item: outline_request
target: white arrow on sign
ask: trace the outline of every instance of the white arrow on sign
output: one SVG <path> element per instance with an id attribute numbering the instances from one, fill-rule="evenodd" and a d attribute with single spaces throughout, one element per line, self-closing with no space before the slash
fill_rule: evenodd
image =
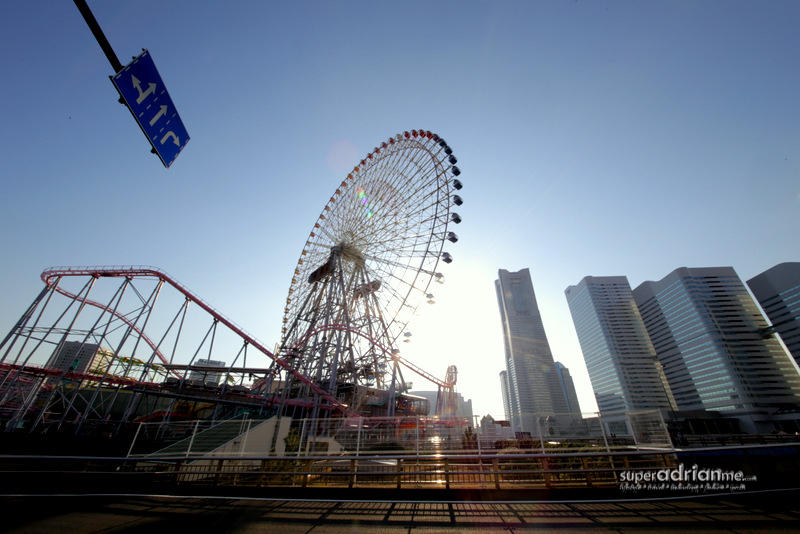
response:
<path id="1" fill-rule="evenodd" d="M 180 146 L 180 142 L 178 137 L 174 132 L 170 131 L 169 130 L 163 137 L 160 142 L 163 146 L 168 137 L 172 137 L 176 146 Z"/>
<path id="2" fill-rule="evenodd" d="M 139 95 L 136 101 L 137 104 L 141 104 L 144 100 L 146 98 L 155 91 L 156 87 L 156 83 L 150 83 L 147 90 L 143 92 L 141 86 L 141 81 L 131 74 L 132 82 L 134 87 L 137 91 Z"/>
<path id="3" fill-rule="evenodd" d="M 150 120 L 149 124 L 152 126 L 156 123 L 159 118 L 165 114 L 166 114 L 168 108 L 167 105 L 161 105 L 159 110 L 157 114 Z"/>

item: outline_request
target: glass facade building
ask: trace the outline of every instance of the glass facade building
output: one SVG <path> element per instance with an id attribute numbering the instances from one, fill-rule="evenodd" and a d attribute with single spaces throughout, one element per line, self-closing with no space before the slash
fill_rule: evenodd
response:
<path id="1" fill-rule="evenodd" d="M 566 399 L 562 390 L 549 344 L 545 333 L 528 268 L 515 272 L 500 270 L 495 285 L 502 322 L 506 365 L 505 378 L 501 378 L 507 412 L 506 417 L 510 420 L 514 430 L 518 432 L 529 432 L 535 436 L 539 431 L 536 417 L 553 414 L 565 414 L 569 412 Z"/>
<path id="2" fill-rule="evenodd" d="M 566 288 L 565 293 L 600 412 L 614 413 L 656 409 L 666 413 L 676 408 L 657 355 L 635 303 L 628 279 L 623 276 L 599 277 L 586 276 L 577 285 Z"/>
<path id="3" fill-rule="evenodd" d="M 567 411 L 579 418 L 581 417 L 581 411 L 576 390 L 569 369 L 560 362 L 555 362 L 556 370 L 562 390 L 566 398 L 567 404 Z"/>
<path id="4" fill-rule="evenodd" d="M 762 431 L 772 429 L 760 425 L 768 420 L 771 414 L 782 408 L 796 407 L 800 397 L 800 376 L 785 349 L 777 339 L 763 335 L 767 324 L 760 310 L 733 268 L 679 268 L 657 282 L 644 282 L 633 290 L 633 295 L 655 349 L 661 362 L 679 410 L 714 410 L 737 416 L 747 431 Z"/>
<path id="5" fill-rule="evenodd" d="M 777 332 L 780 336 L 793 358 L 800 364 L 800 262 L 789 262 L 779 264 L 749 280 L 747 283 L 772 324 L 767 333 Z"/>
<path id="6" fill-rule="evenodd" d="M 501 391 L 503 402 L 504 416 L 510 422 L 511 406 L 512 406 L 511 401 L 509 394 L 509 390 L 508 373 L 506 370 L 502 370 L 499 375 L 501 384 Z"/>

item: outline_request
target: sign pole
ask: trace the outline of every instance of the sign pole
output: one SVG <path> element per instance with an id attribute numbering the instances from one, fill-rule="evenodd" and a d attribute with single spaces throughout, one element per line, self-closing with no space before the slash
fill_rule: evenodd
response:
<path id="1" fill-rule="evenodd" d="M 110 44 L 105 36 L 96 19 L 87 4 L 85 0 L 73 0 L 96 39 L 101 48 L 110 62 L 115 74 L 121 71 L 123 67 Z"/>

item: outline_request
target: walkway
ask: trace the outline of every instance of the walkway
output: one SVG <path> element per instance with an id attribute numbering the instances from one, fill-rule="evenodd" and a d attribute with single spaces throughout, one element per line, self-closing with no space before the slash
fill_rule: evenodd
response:
<path id="1" fill-rule="evenodd" d="M 596 532 L 612 530 L 617 533 L 666 532 L 738 533 L 747 532 L 800 532 L 800 489 L 781 492 L 668 500 L 612 502 L 591 501 L 575 502 L 517 502 L 513 503 L 463 502 L 348 502 L 146 496 L 136 497 L 53 497 L 2 497 L 0 504 L 5 511 L 2 531 L 12 533 L 50 533 L 66 529 L 72 534 L 95 532 L 203 532 L 336 534 L 357 532 L 434 534 L 439 533 L 508 533 L 532 531 L 543 532 Z"/>

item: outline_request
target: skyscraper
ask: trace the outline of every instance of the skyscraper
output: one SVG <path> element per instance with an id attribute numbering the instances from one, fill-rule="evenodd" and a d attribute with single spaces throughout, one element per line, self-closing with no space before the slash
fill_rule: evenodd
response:
<path id="1" fill-rule="evenodd" d="M 507 421 L 511 421 L 511 400 L 509 396 L 509 389 L 508 374 L 507 370 L 504 370 L 499 373 L 500 382 L 501 386 L 501 393 L 503 401 L 504 416 Z"/>
<path id="2" fill-rule="evenodd" d="M 566 288 L 565 293 L 600 412 L 608 413 L 655 409 L 667 412 L 675 409 L 674 402 L 656 353 L 635 303 L 627 278 L 623 276 L 599 277 L 586 276 L 577 285 Z"/>
<path id="3" fill-rule="evenodd" d="M 632 292 L 664 370 L 679 410 L 716 410 L 738 418 L 745 431 L 763 432 L 773 429 L 772 415 L 781 408 L 796 407 L 800 401 L 800 376 L 786 351 L 777 339 L 762 336 L 767 322 L 732 267 L 708 268 L 678 268 L 661 280 L 644 282 Z"/>
<path id="4" fill-rule="evenodd" d="M 771 329 L 778 333 L 794 359 L 800 364 L 800 262 L 787 262 L 775 266 L 747 281 L 747 283 L 772 324 Z"/>
<path id="5" fill-rule="evenodd" d="M 536 417 L 568 413 L 567 401 L 561 387 L 552 354 L 545 333 L 528 269 L 523 269 L 517 273 L 499 269 L 499 278 L 495 282 L 503 329 L 506 365 L 504 401 L 508 403 L 506 416 L 511 422 L 515 431 L 536 433 L 538 429 Z"/>
<path id="6" fill-rule="evenodd" d="M 567 402 L 567 411 L 570 413 L 580 417 L 581 411 L 574 383 L 568 368 L 560 362 L 556 361 L 555 364 L 561 387 Z"/>

